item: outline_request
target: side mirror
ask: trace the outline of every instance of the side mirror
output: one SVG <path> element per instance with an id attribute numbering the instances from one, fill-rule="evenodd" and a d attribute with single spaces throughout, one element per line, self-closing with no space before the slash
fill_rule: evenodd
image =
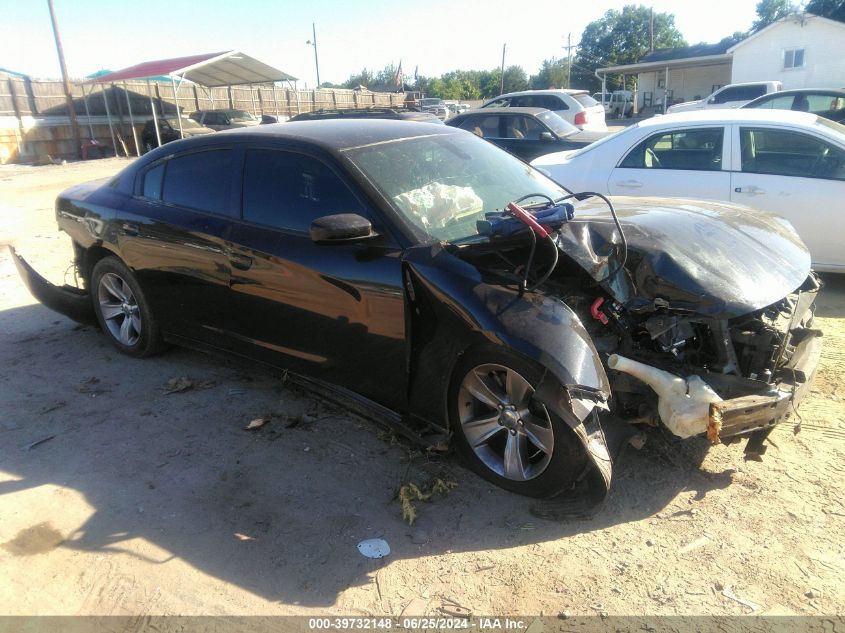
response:
<path id="1" fill-rule="evenodd" d="M 371 222 L 358 214 L 347 213 L 324 216 L 313 221 L 310 227 L 310 236 L 313 242 L 322 243 L 346 242 L 373 237 L 377 234 L 373 233 Z"/>
<path id="2" fill-rule="evenodd" d="M 556 139 L 554 135 L 550 132 L 546 131 L 540 133 L 539 138 L 542 141 L 555 141 Z"/>

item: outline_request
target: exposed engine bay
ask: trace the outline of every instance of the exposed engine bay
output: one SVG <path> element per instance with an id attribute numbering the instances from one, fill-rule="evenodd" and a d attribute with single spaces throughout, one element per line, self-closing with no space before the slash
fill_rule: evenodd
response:
<path id="1" fill-rule="evenodd" d="M 622 215 L 622 224 L 633 239 L 625 240 L 612 205 L 607 201 L 614 221 L 595 222 L 595 214 L 579 224 L 577 210 L 554 214 L 546 208 L 530 214 L 541 223 L 544 216 L 557 218 L 557 225 L 547 226 L 548 240 L 526 219 L 521 219 L 531 231 L 483 231 L 494 234 L 489 241 L 461 248 L 457 253 L 503 283 L 551 294 L 575 311 L 589 332 L 607 372 L 613 390 L 608 415 L 633 424 L 662 425 L 681 438 L 705 434 L 713 443 L 755 433 L 749 450 L 764 452 L 761 444 L 776 423 L 790 417 L 817 364 L 822 332 L 813 328 L 813 303 L 822 282 L 797 259 L 794 270 L 783 266 L 772 276 L 752 276 L 753 288 L 744 278 L 745 271 L 713 268 L 727 259 L 713 249 L 698 258 L 672 256 L 674 250 L 698 248 L 698 244 L 683 245 L 684 233 L 696 230 L 696 217 L 681 218 L 679 234 L 663 243 L 646 245 L 638 237 L 638 226 Z M 751 270 L 767 264 L 750 261 Z M 759 305 L 776 295 L 782 295 L 770 303 Z"/>

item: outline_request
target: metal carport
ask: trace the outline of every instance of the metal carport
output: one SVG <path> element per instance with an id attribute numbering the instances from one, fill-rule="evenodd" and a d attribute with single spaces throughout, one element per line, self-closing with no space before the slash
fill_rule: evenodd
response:
<path id="1" fill-rule="evenodd" d="M 184 136 L 178 101 L 178 90 L 186 79 L 205 88 L 266 83 L 273 83 L 277 81 L 295 81 L 296 78 L 240 51 L 230 51 L 149 61 L 97 77 L 86 83 L 97 84 L 112 84 L 123 81 L 125 90 L 126 81 L 136 79 L 145 79 L 149 88 L 149 79 L 164 76 L 169 77 L 173 91 L 180 136 Z M 149 92 L 158 145 L 161 145 L 159 126 L 151 91 Z M 131 108 L 127 97 L 130 121 L 136 148 L 136 154 L 140 155 Z M 106 98 L 106 111 L 111 130 L 112 122 Z"/>

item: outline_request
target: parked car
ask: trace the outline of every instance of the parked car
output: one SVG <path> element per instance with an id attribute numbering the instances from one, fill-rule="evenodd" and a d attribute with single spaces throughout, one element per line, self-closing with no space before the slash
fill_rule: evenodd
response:
<path id="1" fill-rule="evenodd" d="M 548 90 L 533 90 L 503 94 L 483 104 L 481 108 L 496 107 L 534 107 L 548 109 L 579 129 L 603 132 L 607 131 L 604 107 L 590 96 L 586 90 L 560 89 L 550 89 Z"/>
<path id="2" fill-rule="evenodd" d="M 346 118 L 370 118 L 403 120 L 441 124 L 444 122 L 431 112 L 423 112 L 403 107 L 371 107 L 367 108 L 325 109 L 301 113 L 290 118 L 291 122 L 301 121 Z"/>
<path id="3" fill-rule="evenodd" d="M 421 98 L 416 101 L 416 106 L 419 107 L 422 112 L 427 112 L 433 114 L 438 117 L 441 121 L 445 121 L 449 114 L 447 107 L 443 99 L 437 98 Z"/>
<path id="4" fill-rule="evenodd" d="M 816 269 L 827 271 L 845 271 L 845 222 L 841 213 L 845 192 L 845 127 L 809 113 L 753 109 L 689 112 L 648 119 L 581 150 L 538 157 L 531 163 L 558 181 L 578 189 L 616 195 L 684 197 L 730 201 L 777 213 L 790 221 L 809 247 Z"/>
<path id="5" fill-rule="evenodd" d="M 583 147 L 591 141 L 570 141 L 573 136 L 578 137 L 581 131 L 552 112 L 541 108 L 485 108 L 454 116 L 445 124 L 469 131 L 526 161 L 551 152 Z"/>
<path id="6" fill-rule="evenodd" d="M 181 135 L 178 118 L 174 117 L 158 117 L 159 137 L 156 136 L 155 119 L 149 119 L 145 124 L 141 134 L 141 142 L 145 152 L 158 147 L 158 138 L 160 137 L 161 145 L 182 138 L 182 134 L 186 138 L 198 135 L 213 133 L 215 130 L 201 125 L 189 117 L 181 117 Z"/>
<path id="7" fill-rule="evenodd" d="M 601 500 L 610 485 L 613 461 L 632 424 L 658 419 L 679 438 L 707 434 L 713 442 L 746 436 L 753 450 L 779 421 L 792 414 L 812 378 L 820 352 L 820 332 L 809 326 L 817 284 L 806 249 L 788 222 L 728 205 L 627 199 L 611 207 L 598 198 L 574 196 L 530 166 L 468 132 L 442 125 L 364 119 L 286 123 L 193 138 L 145 154 L 108 181 L 77 186 L 60 194 L 55 208 L 59 227 L 72 238 L 82 289 L 52 286 L 16 254 L 14 259 L 34 295 L 49 307 L 82 320 L 94 318 L 116 349 L 134 357 L 151 356 L 166 342 L 221 351 L 288 369 L 290 378 L 352 403 L 419 441 L 449 437 L 476 473 L 511 491 L 534 496 L 554 496 L 583 480 L 594 488 L 589 500 Z"/>
<path id="8" fill-rule="evenodd" d="M 626 117 L 630 118 L 633 114 L 633 95 L 631 91 L 627 90 L 614 90 L 616 91 L 602 93 L 600 92 L 592 95 L 593 99 L 600 103 L 604 108 L 606 114 L 618 118 Z"/>
<path id="9" fill-rule="evenodd" d="M 202 125 L 217 130 L 255 126 L 261 124 L 261 120 L 245 110 L 225 109 L 217 110 L 199 110 L 191 113 L 190 117 Z"/>
<path id="10" fill-rule="evenodd" d="M 763 81 L 759 82 L 738 83 L 727 85 L 717 90 L 707 97 L 703 99 L 673 104 L 668 107 L 667 113 L 675 113 L 698 110 L 711 109 L 738 108 L 761 96 L 782 90 L 782 84 L 778 81 Z"/>
<path id="11" fill-rule="evenodd" d="M 823 89 L 796 89 L 782 91 L 765 95 L 746 104 L 741 108 L 760 109 L 778 109 L 808 112 L 838 122 L 845 122 L 845 90 Z"/>

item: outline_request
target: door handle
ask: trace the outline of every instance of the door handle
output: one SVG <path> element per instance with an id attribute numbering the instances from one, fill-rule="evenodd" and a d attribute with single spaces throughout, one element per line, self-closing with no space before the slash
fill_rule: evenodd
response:
<path id="1" fill-rule="evenodd" d="M 756 186 L 746 186 L 742 187 L 737 187 L 733 190 L 737 193 L 743 193 L 751 195 L 756 195 L 765 194 L 766 191 Z"/>
<path id="2" fill-rule="evenodd" d="M 121 231 L 124 235 L 131 236 L 139 236 L 139 226 L 136 224 L 127 222 L 123 222 L 121 226 Z"/>
<path id="3" fill-rule="evenodd" d="M 640 188 L 644 185 L 642 182 L 634 180 L 628 180 L 626 181 L 619 181 L 615 183 L 616 186 L 628 188 Z"/>
<path id="4" fill-rule="evenodd" d="M 228 256 L 230 262 L 233 267 L 240 270 L 248 270 L 252 266 L 253 260 L 252 258 L 241 254 L 235 253 L 229 253 Z"/>

